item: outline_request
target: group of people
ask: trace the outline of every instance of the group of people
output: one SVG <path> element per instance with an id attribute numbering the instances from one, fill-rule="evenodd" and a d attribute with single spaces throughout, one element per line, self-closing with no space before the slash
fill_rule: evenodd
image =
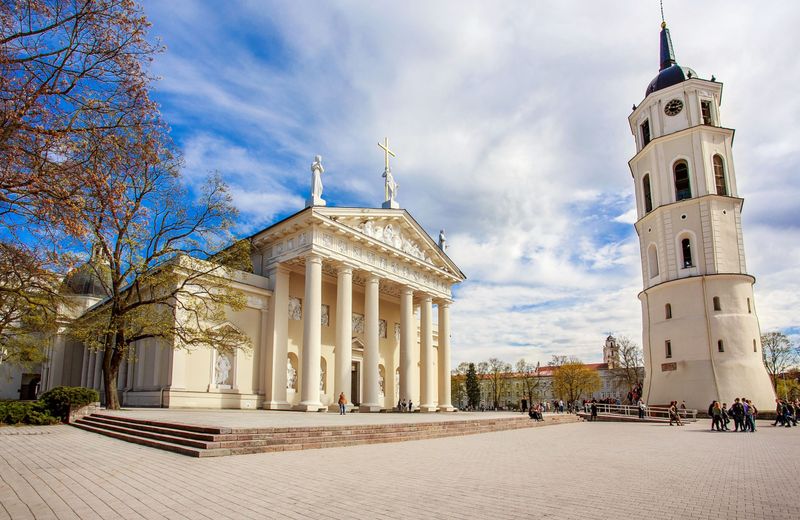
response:
<path id="1" fill-rule="evenodd" d="M 732 419 L 734 423 L 734 431 L 743 432 L 756 432 L 756 427 L 755 420 L 758 414 L 758 410 L 751 400 L 737 397 L 729 409 L 726 403 L 721 403 L 718 401 L 713 401 L 709 407 L 708 414 L 711 419 L 711 431 L 730 431 L 729 425 Z"/>
<path id="2" fill-rule="evenodd" d="M 772 426 L 777 426 L 779 424 L 786 427 L 797 426 L 797 417 L 800 412 L 800 400 L 788 400 L 776 399 L 776 419 Z"/>
<path id="3" fill-rule="evenodd" d="M 400 412 L 407 412 L 413 411 L 413 403 L 411 399 L 410 398 L 407 402 L 406 399 L 402 399 L 398 401 L 397 406 L 397 411 Z"/>
<path id="4" fill-rule="evenodd" d="M 529 418 L 538 422 L 543 420 L 543 411 L 545 408 L 542 403 L 540 403 L 531 406 L 528 411 Z"/>

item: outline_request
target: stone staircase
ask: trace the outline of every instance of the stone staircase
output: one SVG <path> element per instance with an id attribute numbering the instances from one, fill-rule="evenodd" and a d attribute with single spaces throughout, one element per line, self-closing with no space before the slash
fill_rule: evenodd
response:
<path id="1" fill-rule="evenodd" d="M 447 437 L 543 426 L 582 421 L 579 417 L 569 414 L 546 416 L 543 422 L 532 421 L 526 416 L 515 416 L 499 419 L 478 419 L 371 425 L 253 428 L 217 427 L 181 424 L 139 419 L 99 413 L 92 413 L 73 422 L 73 426 L 92 432 L 134 443 L 194 457 L 207 457 L 348 446 Z"/>

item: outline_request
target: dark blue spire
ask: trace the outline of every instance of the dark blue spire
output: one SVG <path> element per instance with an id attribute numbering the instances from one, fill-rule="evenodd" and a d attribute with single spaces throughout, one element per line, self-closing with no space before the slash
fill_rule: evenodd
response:
<path id="1" fill-rule="evenodd" d="M 661 26 L 660 41 L 660 70 L 664 70 L 672 65 L 676 64 L 675 56 L 670 34 L 665 22 L 662 22 Z"/>

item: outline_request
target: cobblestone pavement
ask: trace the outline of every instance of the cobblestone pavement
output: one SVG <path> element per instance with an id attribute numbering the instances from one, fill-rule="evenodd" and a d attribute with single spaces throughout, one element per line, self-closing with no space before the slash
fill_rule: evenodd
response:
<path id="1" fill-rule="evenodd" d="M 747 519 L 798 518 L 796 494 L 800 461 L 800 429 L 773 428 L 764 422 L 755 434 L 707 432 L 707 420 L 681 428 L 657 424 L 583 423 L 440 439 L 328 449 L 202 459 L 195 459 L 122 442 L 65 426 L 48 427 L 48 434 L 34 434 L 43 428 L 6 429 L 0 440 L 0 519 L 57 518 L 206 518 L 210 519 L 287 518 L 563 518 Z"/>

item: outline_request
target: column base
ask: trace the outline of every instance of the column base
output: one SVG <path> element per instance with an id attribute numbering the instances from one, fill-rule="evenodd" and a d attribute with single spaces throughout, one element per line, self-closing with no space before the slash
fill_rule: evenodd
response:
<path id="1" fill-rule="evenodd" d="M 370 413 L 373 412 L 379 412 L 383 409 L 380 405 L 374 404 L 361 404 L 359 407 L 359 412 L 366 412 Z"/>
<path id="2" fill-rule="evenodd" d="M 456 412 L 457 410 L 456 408 L 451 405 L 443 405 L 438 408 L 440 412 Z"/>
<path id="3" fill-rule="evenodd" d="M 437 407 L 438 406 L 425 404 L 426 405 L 420 405 L 419 407 L 419 411 L 423 413 L 431 413 L 439 411 Z"/>
<path id="4" fill-rule="evenodd" d="M 327 408 L 319 402 L 315 403 L 302 403 L 295 405 L 292 409 L 294 410 L 308 412 L 316 412 L 321 410 L 325 410 Z"/>
<path id="5" fill-rule="evenodd" d="M 262 408 L 268 410 L 291 410 L 292 406 L 288 402 L 284 401 L 267 401 L 263 403 Z"/>

